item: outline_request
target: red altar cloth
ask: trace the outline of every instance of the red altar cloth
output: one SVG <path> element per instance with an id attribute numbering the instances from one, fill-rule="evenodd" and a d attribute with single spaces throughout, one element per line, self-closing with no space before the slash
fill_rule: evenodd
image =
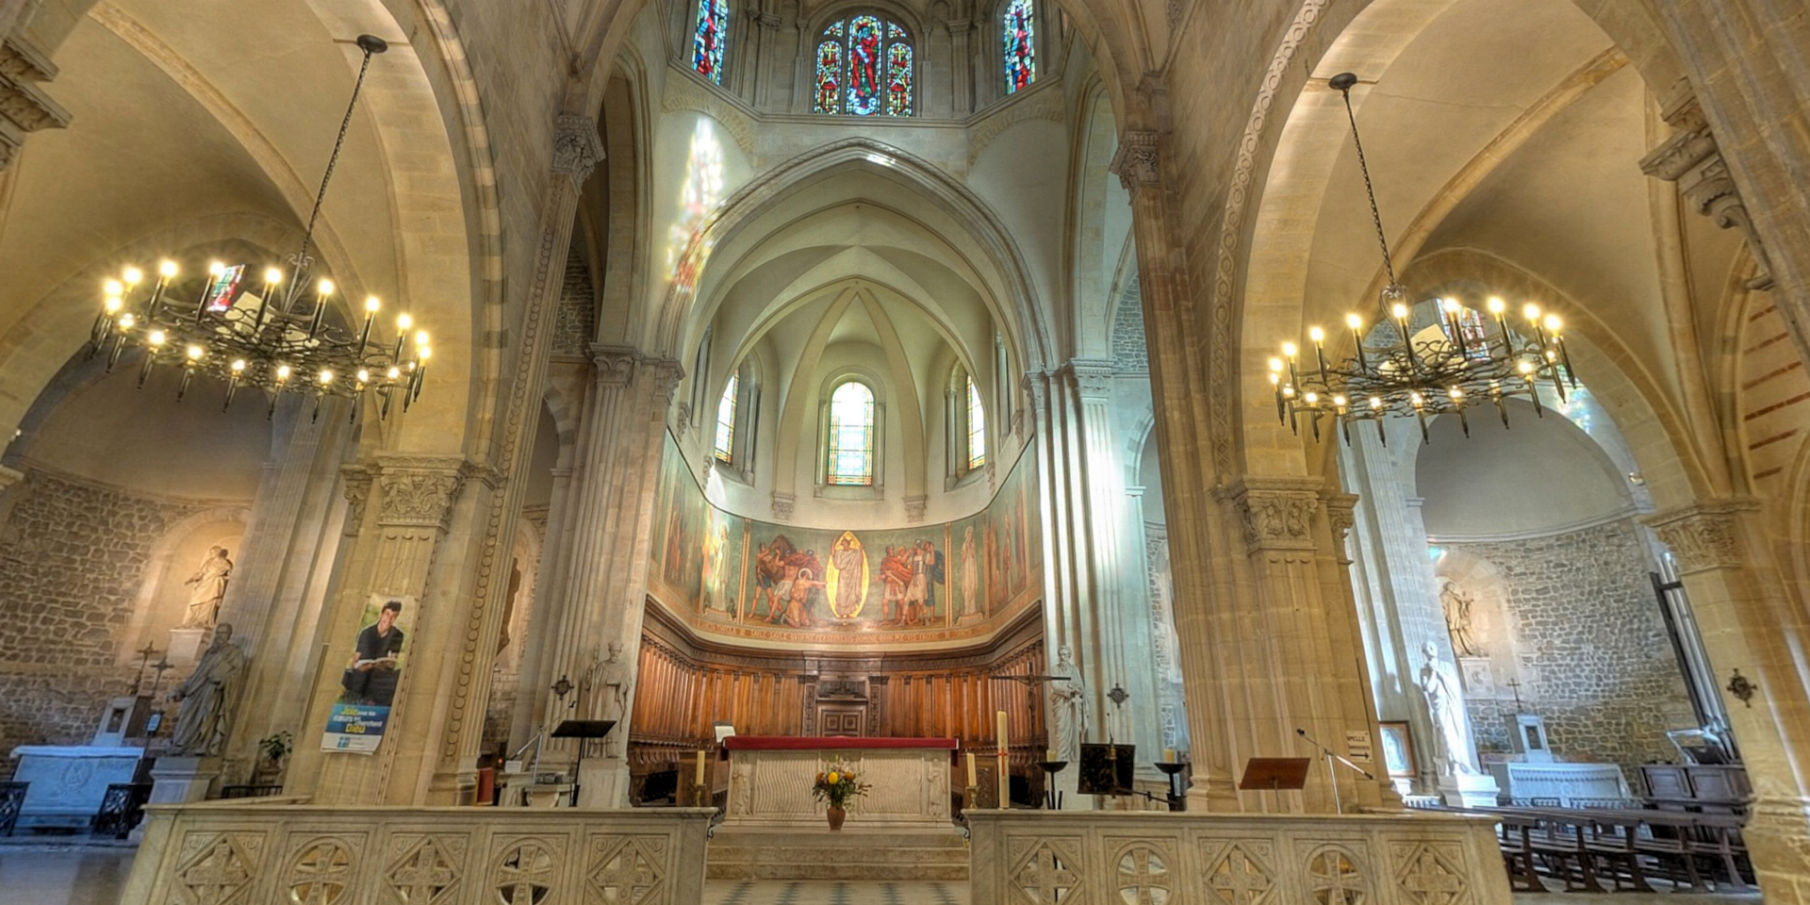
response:
<path id="1" fill-rule="evenodd" d="M 730 750 L 804 750 L 827 749 L 904 749 L 927 748 L 954 750 L 959 743 L 953 738 L 826 737 L 792 737 L 735 735 L 725 740 L 725 747 Z"/>

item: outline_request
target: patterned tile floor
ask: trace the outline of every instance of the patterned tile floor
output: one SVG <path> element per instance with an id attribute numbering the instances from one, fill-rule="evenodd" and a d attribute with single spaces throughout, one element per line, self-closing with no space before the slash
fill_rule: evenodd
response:
<path id="1" fill-rule="evenodd" d="M 115 905 L 129 871 L 135 850 L 129 847 L 95 847 L 8 841 L 0 846 L 0 905 Z M 966 882 L 715 881 L 708 884 L 701 905 L 967 905 L 969 898 Z M 1584 905 L 1591 902 L 1618 905 L 1762 905 L 1758 895 L 1707 895 L 1664 893 L 1597 896 L 1516 893 L 1514 905 Z"/>

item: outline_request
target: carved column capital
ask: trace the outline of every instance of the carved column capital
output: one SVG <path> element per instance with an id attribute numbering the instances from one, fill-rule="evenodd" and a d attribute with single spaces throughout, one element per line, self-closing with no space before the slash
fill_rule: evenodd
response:
<path id="1" fill-rule="evenodd" d="M 1661 511 L 1642 517 L 1641 521 L 1650 527 L 1674 553 L 1681 575 L 1717 569 L 1740 567 L 1744 560 L 1739 520 L 1747 514 L 1760 510 L 1760 502 L 1751 498 L 1734 498 L 1709 501 Z"/>
<path id="2" fill-rule="evenodd" d="M 462 486 L 473 469 L 463 458 L 451 456 L 426 456 L 386 455 L 378 459 L 376 481 L 380 489 L 378 524 L 384 526 L 434 527 L 442 531 L 447 530 L 452 507 Z"/>
<path id="3" fill-rule="evenodd" d="M 1336 554 L 1341 564 L 1350 565 L 1352 561 L 1348 554 L 1347 536 L 1355 524 L 1355 507 L 1359 499 L 1359 495 L 1350 493 L 1329 493 L 1324 496 L 1323 502 L 1326 508 L 1329 525 L 1332 531 L 1332 540 Z"/>
<path id="4" fill-rule="evenodd" d="M 662 414 L 669 409 L 677 389 L 685 374 L 683 367 L 674 359 L 643 359 L 640 363 L 647 373 L 651 373 L 657 403 Z"/>
<path id="5" fill-rule="evenodd" d="M 1077 358 L 1071 360 L 1060 368 L 1057 373 L 1072 380 L 1080 399 L 1100 401 L 1109 397 L 1114 370 L 1110 360 Z"/>
<path id="6" fill-rule="evenodd" d="M 1769 289 L 1774 284 L 1768 256 L 1696 97 L 1686 79 L 1681 78 L 1671 87 L 1662 103 L 1662 118 L 1677 131 L 1640 161 L 1641 170 L 1649 176 L 1676 183 L 1683 198 L 1700 213 L 1707 215 L 1720 227 L 1738 229 L 1747 241 L 1757 272 L 1747 284 L 1751 289 Z"/>
<path id="7" fill-rule="evenodd" d="M 1119 176 L 1123 187 L 1134 196 L 1140 189 L 1161 185 L 1161 174 L 1159 156 L 1159 133 L 1149 130 L 1128 130 L 1120 137 L 1119 146 L 1108 169 Z"/>
<path id="8" fill-rule="evenodd" d="M 775 518 L 783 520 L 789 520 L 793 512 L 795 501 L 795 494 L 775 491 L 770 494 L 772 512 Z"/>
<path id="9" fill-rule="evenodd" d="M 54 78 L 58 70 L 44 53 L 17 34 L 0 42 L 0 169 L 4 169 L 15 157 L 27 134 L 45 128 L 65 128 L 72 115 L 50 98 L 37 84 Z"/>
<path id="10" fill-rule="evenodd" d="M 575 188 L 581 188 L 597 163 L 604 159 L 605 155 L 595 120 L 590 117 L 576 114 L 559 114 L 556 124 L 552 170 L 571 179 Z"/>
<path id="11" fill-rule="evenodd" d="M 597 344 L 592 344 L 590 349 L 598 385 L 606 387 L 622 387 L 627 385 L 634 373 L 638 357 L 634 349 L 628 347 Z"/>
<path id="12" fill-rule="evenodd" d="M 355 536 L 359 534 L 376 473 L 366 464 L 350 464 L 342 467 L 343 492 L 348 504 L 343 527 L 343 535 L 349 537 Z"/>
<path id="13" fill-rule="evenodd" d="M 1227 488 L 1217 491 L 1217 495 L 1230 501 L 1238 510 L 1249 554 L 1269 550 L 1310 550 L 1314 549 L 1313 519 L 1321 503 L 1321 480 L 1315 478 L 1247 477 Z"/>

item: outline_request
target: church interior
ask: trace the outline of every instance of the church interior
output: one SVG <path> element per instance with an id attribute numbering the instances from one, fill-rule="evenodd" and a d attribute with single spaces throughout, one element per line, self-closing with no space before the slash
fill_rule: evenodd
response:
<path id="1" fill-rule="evenodd" d="M 1810 903 L 1810 93 L 1810 11 L 1788 0 L 528 0 L 0 0 L 0 428 L 0 852 L 0 886 L 72 903 L 882 902 L 1526 905 L 1609 891 L 1634 901 Z"/>

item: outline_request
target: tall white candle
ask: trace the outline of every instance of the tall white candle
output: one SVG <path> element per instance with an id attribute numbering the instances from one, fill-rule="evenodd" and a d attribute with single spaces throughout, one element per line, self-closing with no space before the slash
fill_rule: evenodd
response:
<path id="1" fill-rule="evenodd" d="M 975 756 L 973 752 L 966 752 L 967 786 L 972 787 L 977 786 L 977 777 Z"/>

